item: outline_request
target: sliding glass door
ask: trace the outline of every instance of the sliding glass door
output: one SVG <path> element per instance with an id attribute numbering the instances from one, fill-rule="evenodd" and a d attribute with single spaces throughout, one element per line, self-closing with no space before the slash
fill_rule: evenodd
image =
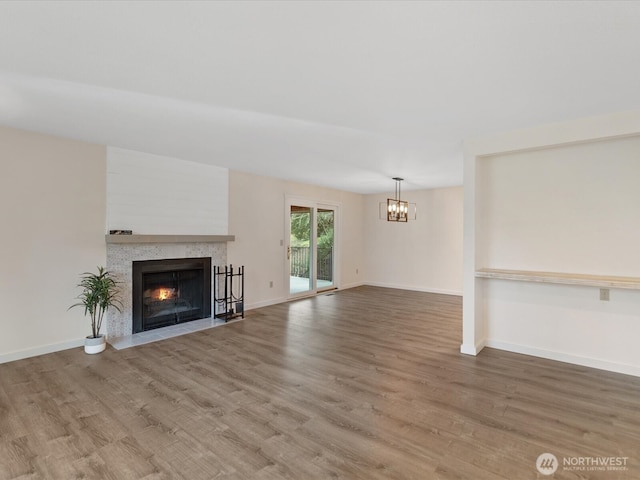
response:
<path id="1" fill-rule="evenodd" d="M 299 199 L 289 199 L 287 203 L 287 255 L 286 262 L 289 285 L 289 293 L 290 297 L 309 295 L 325 289 L 335 288 L 336 284 L 335 275 L 335 263 L 336 255 L 335 242 L 337 206 L 323 205 Z"/>

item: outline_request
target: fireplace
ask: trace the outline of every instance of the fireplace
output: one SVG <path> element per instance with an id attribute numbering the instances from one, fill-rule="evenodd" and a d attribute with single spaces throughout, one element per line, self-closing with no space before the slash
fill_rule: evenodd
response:
<path id="1" fill-rule="evenodd" d="M 211 313 L 211 257 L 189 258 L 137 261 L 133 261 L 132 319 L 133 333 L 140 332 L 162 327 L 210 317 Z"/>

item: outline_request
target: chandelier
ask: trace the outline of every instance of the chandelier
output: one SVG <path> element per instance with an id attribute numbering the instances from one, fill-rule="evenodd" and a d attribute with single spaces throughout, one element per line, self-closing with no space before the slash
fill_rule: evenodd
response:
<path id="1" fill-rule="evenodd" d="M 393 179 L 396 183 L 395 190 L 395 198 L 387 198 L 387 204 L 386 215 L 387 221 L 396 222 L 407 222 L 410 217 L 415 221 L 416 215 L 416 205 L 405 201 L 401 200 L 401 182 L 405 179 L 398 177 L 393 177 Z"/>

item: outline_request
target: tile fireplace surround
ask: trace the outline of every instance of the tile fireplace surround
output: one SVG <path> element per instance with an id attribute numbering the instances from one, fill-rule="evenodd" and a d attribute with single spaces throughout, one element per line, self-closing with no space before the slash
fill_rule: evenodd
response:
<path id="1" fill-rule="evenodd" d="M 109 344 L 132 334 L 132 262 L 136 261 L 178 258 L 211 257 L 212 267 L 226 265 L 227 257 L 227 250 L 226 241 L 234 241 L 234 236 L 212 235 L 106 235 L 107 251 L 106 269 L 111 271 L 121 284 L 122 313 L 112 308 L 107 312 L 106 323 L 106 333 Z"/>

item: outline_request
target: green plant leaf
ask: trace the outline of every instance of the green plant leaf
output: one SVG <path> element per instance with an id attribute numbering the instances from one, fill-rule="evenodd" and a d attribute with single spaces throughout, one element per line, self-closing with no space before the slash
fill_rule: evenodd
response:
<path id="1" fill-rule="evenodd" d="M 85 315 L 90 317 L 91 321 L 92 335 L 94 338 L 99 336 L 103 318 L 109 308 L 114 308 L 120 312 L 122 304 L 118 298 L 120 294 L 119 283 L 112 276 L 111 272 L 105 270 L 104 267 L 98 267 L 98 274 L 88 272 L 82 273 L 80 282 L 77 286 L 82 289 L 81 293 L 77 296 L 78 302 L 74 304 L 68 309 L 80 306 L 84 308 Z"/>

